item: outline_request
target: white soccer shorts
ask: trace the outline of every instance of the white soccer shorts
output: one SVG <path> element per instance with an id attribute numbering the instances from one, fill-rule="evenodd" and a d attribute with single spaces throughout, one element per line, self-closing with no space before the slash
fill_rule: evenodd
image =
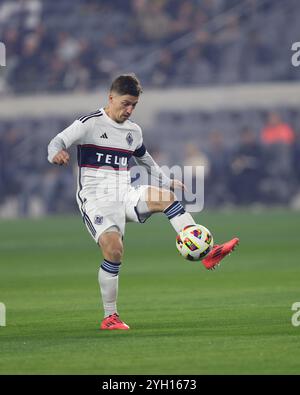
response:
<path id="1" fill-rule="evenodd" d="M 116 228 L 124 235 L 125 231 L 125 226 L 127 222 L 132 222 L 143 223 L 151 214 L 145 202 L 145 193 L 149 186 L 147 185 L 142 185 L 135 188 L 131 186 L 126 187 L 123 191 L 120 192 L 118 199 L 115 198 L 116 190 L 107 191 L 101 196 L 90 195 L 81 193 L 77 200 L 84 222 L 89 232 L 96 242 L 97 244 L 100 235 L 111 227 Z"/>

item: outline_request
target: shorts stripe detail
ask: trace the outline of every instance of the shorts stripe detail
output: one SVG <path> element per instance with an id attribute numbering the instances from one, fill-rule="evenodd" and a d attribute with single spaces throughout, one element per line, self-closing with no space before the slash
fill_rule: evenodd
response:
<path id="1" fill-rule="evenodd" d="M 137 209 L 137 206 L 135 206 L 134 209 L 135 212 L 138 220 L 140 222 L 138 223 L 143 223 L 145 222 L 147 218 L 146 217 L 143 221 L 141 218 L 139 213 Z M 150 214 L 149 216 L 152 214 L 148 213 Z"/>
<path id="2" fill-rule="evenodd" d="M 91 221 L 89 217 L 83 209 L 84 216 L 86 221 L 89 225 L 92 230 L 96 233 L 96 230 Z"/>
<path id="3" fill-rule="evenodd" d="M 88 216 L 84 211 L 83 213 L 83 219 L 86 225 L 87 225 L 91 232 L 94 237 L 95 237 L 96 233 L 97 233 L 96 230 L 91 223 L 91 222 Z"/>
<path id="4" fill-rule="evenodd" d="M 77 194 L 79 201 L 80 199 L 81 205 L 80 210 L 82 215 L 83 221 L 89 229 L 94 238 L 95 237 L 97 232 L 91 221 L 89 217 L 86 213 L 83 208 L 84 201 L 82 199 L 80 195 L 81 189 L 82 191 L 81 176 L 81 168 L 79 168 L 78 181 L 79 185 L 79 189 Z"/>

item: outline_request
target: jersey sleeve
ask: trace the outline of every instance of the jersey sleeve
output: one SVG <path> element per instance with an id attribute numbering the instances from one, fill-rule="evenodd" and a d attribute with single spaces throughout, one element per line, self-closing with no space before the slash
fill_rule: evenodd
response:
<path id="1" fill-rule="evenodd" d="M 87 125 L 76 119 L 73 123 L 57 135 L 57 137 L 60 137 L 63 141 L 67 150 L 71 145 L 76 144 L 80 144 L 83 138 L 84 138 L 87 131 Z"/>
<path id="2" fill-rule="evenodd" d="M 56 154 L 63 149 L 69 148 L 72 144 L 76 143 L 79 144 L 84 137 L 86 133 L 87 129 L 86 125 L 80 121 L 76 120 L 68 127 L 54 137 L 50 142 L 48 146 L 48 161 L 53 164 L 53 159 Z"/>

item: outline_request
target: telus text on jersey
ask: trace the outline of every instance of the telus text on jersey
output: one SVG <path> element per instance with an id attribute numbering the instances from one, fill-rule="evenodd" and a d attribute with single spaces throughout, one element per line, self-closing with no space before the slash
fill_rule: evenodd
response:
<path id="1" fill-rule="evenodd" d="M 114 155 L 101 153 L 96 153 L 97 157 L 97 162 L 101 162 L 104 158 L 104 162 L 107 164 L 119 165 L 123 166 L 127 166 L 128 158 L 124 157 L 119 157 Z"/>

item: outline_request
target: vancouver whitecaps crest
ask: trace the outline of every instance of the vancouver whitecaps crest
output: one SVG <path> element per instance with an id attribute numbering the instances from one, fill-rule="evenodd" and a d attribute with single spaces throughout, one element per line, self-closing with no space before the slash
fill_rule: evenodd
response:
<path id="1" fill-rule="evenodd" d="M 129 146 L 131 146 L 133 142 L 133 137 L 131 132 L 129 132 L 126 137 L 126 140 Z"/>
<path id="2" fill-rule="evenodd" d="M 97 215 L 96 215 L 94 219 L 94 223 L 97 225 L 101 225 L 103 222 L 103 216 Z"/>

